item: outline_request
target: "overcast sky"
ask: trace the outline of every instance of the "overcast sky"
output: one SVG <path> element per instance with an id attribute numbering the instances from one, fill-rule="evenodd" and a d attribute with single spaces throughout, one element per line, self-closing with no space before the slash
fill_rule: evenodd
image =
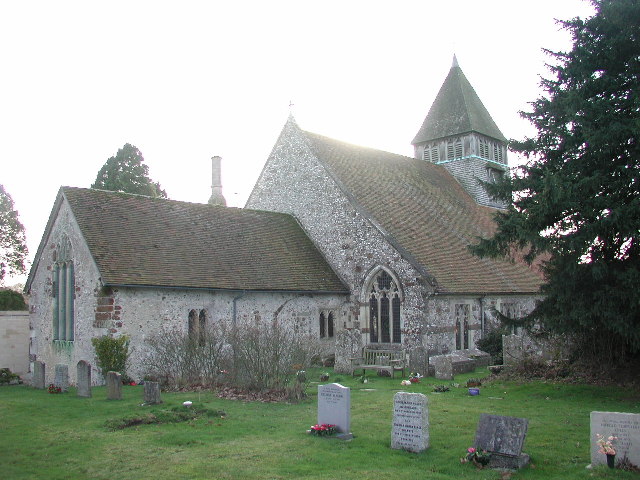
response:
<path id="1" fill-rule="evenodd" d="M 0 181 L 13 199 L 26 230 L 30 259 L 35 254 L 60 185 L 89 187 L 103 163 L 128 141 L 141 149 L 153 180 L 159 182 L 172 199 L 206 203 L 211 192 L 210 156 L 222 156 L 223 192 L 230 206 L 243 206 L 291 110 L 302 129 L 363 145 L 412 156 L 411 143 L 450 68 L 454 52 L 463 71 L 507 138 L 521 138 L 534 132 L 517 114 L 539 95 L 539 75 L 549 76 L 543 64 L 550 60 L 540 49 L 565 50 L 572 46 L 568 32 L 560 30 L 553 19 L 591 16 L 594 8 L 583 0 L 538 0 L 304 1 L 145 1 L 73 2 L 61 0 L 1 2 L 0 7 L 0 155 L 2 165 Z M 4 282 L 24 281 L 24 277 Z"/>

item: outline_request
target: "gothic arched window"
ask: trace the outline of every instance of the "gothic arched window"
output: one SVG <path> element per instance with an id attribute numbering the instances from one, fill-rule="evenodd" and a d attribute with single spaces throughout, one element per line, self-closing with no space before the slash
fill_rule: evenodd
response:
<path id="1" fill-rule="evenodd" d="M 389 274 L 382 269 L 371 281 L 368 289 L 369 299 L 369 339 L 370 343 L 401 343 L 400 298 L 400 292 L 397 285 Z"/>
<path id="2" fill-rule="evenodd" d="M 74 269 L 71 246 L 69 239 L 65 236 L 58 245 L 56 251 L 56 258 L 53 267 L 53 286 L 52 293 L 54 298 L 53 321 L 53 339 L 61 341 L 74 341 L 74 312 L 75 280 Z"/>

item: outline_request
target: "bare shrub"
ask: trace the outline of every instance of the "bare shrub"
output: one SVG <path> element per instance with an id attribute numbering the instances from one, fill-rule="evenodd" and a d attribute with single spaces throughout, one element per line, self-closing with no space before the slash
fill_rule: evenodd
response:
<path id="1" fill-rule="evenodd" d="M 270 322 L 259 321 L 250 325 L 245 324 L 231 329 L 229 340 L 233 353 L 233 381 L 239 386 L 252 390 L 264 390 L 285 388 L 291 377 L 295 364 L 297 369 L 304 369 L 311 365 L 312 360 L 320 355 L 322 349 L 319 341 L 309 335 L 299 334 L 292 329 L 277 321 Z"/>
<path id="2" fill-rule="evenodd" d="M 166 386 L 175 386 L 192 385 L 198 383 L 209 385 L 215 384 L 221 371 L 227 366 L 228 356 L 228 348 L 225 344 L 225 337 L 223 328 L 209 328 L 195 336 L 179 330 L 164 331 L 148 339 L 149 353 L 145 360 L 147 376 L 156 378 Z"/>

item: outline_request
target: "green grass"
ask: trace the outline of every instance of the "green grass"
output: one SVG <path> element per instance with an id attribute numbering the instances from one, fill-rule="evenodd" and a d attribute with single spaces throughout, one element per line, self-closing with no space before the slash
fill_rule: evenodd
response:
<path id="1" fill-rule="evenodd" d="M 179 423 L 141 425 L 114 431 L 106 427 L 106 422 L 144 415 L 160 407 L 142 407 L 142 387 L 123 387 L 123 401 L 107 401 L 104 387 L 94 388 L 90 399 L 76 397 L 73 389 L 67 394 L 56 395 L 22 386 L 0 387 L 0 479 L 291 479 L 302 478 L 325 479 L 499 479 L 500 474 L 489 470 L 479 471 L 459 461 L 473 441 L 480 412 L 529 418 L 529 428 L 524 451 L 531 456 L 532 465 L 511 477 L 526 479 L 638 478 L 636 474 L 599 467 L 589 471 L 584 468 L 589 462 L 589 413 L 594 410 L 640 413 L 640 394 L 621 388 L 565 385 L 537 382 L 525 384 L 497 383 L 481 386 L 481 396 L 471 397 L 462 386 L 445 393 L 435 394 L 432 386 L 443 383 L 430 378 L 409 387 L 401 387 L 399 379 L 377 378 L 369 371 L 370 383 L 362 384 L 346 375 L 331 375 L 330 383 L 340 377 L 342 385 L 351 387 L 351 417 L 354 440 L 347 442 L 311 436 L 305 432 L 316 420 L 316 384 L 310 384 L 310 397 L 302 403 L 293 405 L 222 400 L 209 393 L 163 393 L 164 407 L 168 410 L 190 400 L 211 410 L 227 412 L 225 418 L 205 416 Z M 424 393 L 429 397 L 431 447 L 421 455 L 390 449 L 390 440 L 393 394 L 401 390 Z M 461 384 L 476 373 L 457 376 L 455 381 Z M 309 379 L 317 379 L 320 370 L 308 371 Z"/>

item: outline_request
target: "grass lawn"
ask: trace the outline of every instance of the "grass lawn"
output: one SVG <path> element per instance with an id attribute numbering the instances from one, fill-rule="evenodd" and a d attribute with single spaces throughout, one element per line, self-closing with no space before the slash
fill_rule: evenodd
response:
<path id="1" fill-rule="evenodd" d="M 74 388 L 67 394 L 54 395 L 24 386 L 0 387 L 0 478 L 7 479 L 350 479 L 501 479 L 500 472 L 476 469 L 459 461 L 473 441 L 480 412 L 529 418 L 529 428 L 524 450 L 531 456 L 532 465 L 511 476 L 519 479 L 638 478 L 637 474 L 599 467 L 592 470 L 584 469 L 590 463 L 589 434 L 589 415 L 592 410 L 640 413 L 640 393 L 619 388 L 567 385 L 537 382 L 525 384 L 495 382 L 482 384 L 480 396 L 470 396 L 462 386 L 445 393 L 433 393 L 433 386 L 443 382 L 430 378 L 408 387 L 401 387 L 399 379 L 380 378 L 369 372 L 369 383 L 363 384 L 346 375 L 331 374 L 329 382 L 338 382 L 351 388 L 351 424 L 355 439 L 346 442 L 309 436 L 306 431 L 316 420 L 316 383 L 308 387 L 309 398 L 299 404 L 273 404 L 224 400 L 211 393 L 163 393 L 164 405 L 141 407 L 143 386 L 123 387 L 123 401 L 107 401 L 105 387 L 94 388 L 90 399 L 76 397 Z M 428 396 L 430 423 L 430 448 L 421 455 L 390 449 L 393 394 L 400 390 L 423 393 Z M 105 429 L 105 422 L 181 405 L 186 399 L 226 413 L 225 417 L 201 418 L 184 423 L 142 425 L 115 431 Z M 463 385 L 469 377 L 482 376 L 482 372 L 456 376 L 455 381 Z M 318 379 L 320 369 L 307 372 L 310 379 Z"/>

